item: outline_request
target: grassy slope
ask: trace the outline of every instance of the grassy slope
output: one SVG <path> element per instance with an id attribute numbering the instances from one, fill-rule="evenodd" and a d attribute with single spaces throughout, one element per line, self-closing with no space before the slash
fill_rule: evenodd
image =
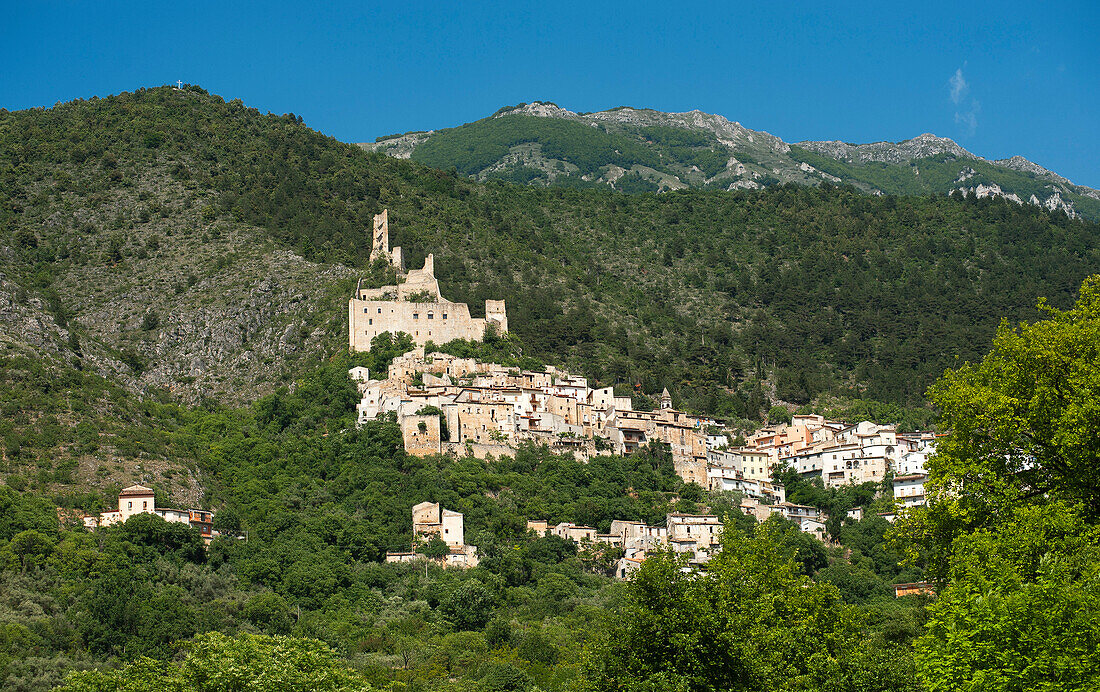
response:
<path id="1" fill-rule="evenodd" d="M 503 159 L 519 145 L 535 143 L 538 147 L 534 155 L 548 162 L 563 162 L 555 176 L 572 171 L 557 183 L 573 185 L 584 184 L 580 177 L 597 178 L 610 166 L 651 171 L 655 174 L 675 175 L 682 180 L 699 184 L 724 169 L 731 153 L 711 136 L 698 132 L 668 127 L 595 127 L 575 121 L 520 115 L 485 119 L 457 127 L 438 131 L 414 150 L 412 157 L 415 161 L 441 169 L 454 167 L 462 175 L 499 177 L 503 174 L 486 173 L 488 169 Z M 522 167 L 508 173 L 508 178 L 527 177 L 516 182 L 547 181 L 545 175 L 539 177 L 534 169 Z M 692 166 L 700 170 L 693 173 Z"/>

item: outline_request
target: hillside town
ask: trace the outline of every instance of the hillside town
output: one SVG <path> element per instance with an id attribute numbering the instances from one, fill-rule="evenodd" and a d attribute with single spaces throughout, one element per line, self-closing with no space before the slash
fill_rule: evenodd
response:
<path id="1" fill-rule="evenodd" d="M 375 216 L 372 257 L 390 262 L 404 283 L 379 289 L 358 288 L 349 305 L 349 349 L 355 351 L 369 350 L 372 339 L 383 333 L 409 333 L 418 346 L 393 360 L 384 377 L 373 377 L 366 367 L 349 370 L 362 398 L 357 406 L 358 425 L 385 415 L 395 415 L 407 453 L 419 456 L 449 454 L 479 457 L 514 454 L 519 445 L 533 443 L 584 461 L 601 454 L 627 455 L 655 442 L 667 445 L 678 477 L 708 490 L 735 492 L 741 496 L 741 510 L 761 522 L 776 513 L 823 541 L 827 517 L 818 508 L 786 502 L 785 488 L 774 480 L 775 471 L 789 468 L 827 488 L 871 482 L 892 493 L 898 508 L 924 504 L 925 462 L 936 446 L 932 432 L 901 433 L 893 426 L 864 421 L 852 424 L 814 415 L 792 415 L 790 422 L 766 426 L 745 437 L 743 445 L 733 446 L 714 420 L 688 414 L 675 408 L 667 388 L 660 393 L 656 410 L 636 409 L 630 396 L 617 395 L 612 387 L 592 388 L 587 378 L 550 366 L 539 372 L 433 351 L 430 344 L 452 338 L 481 341 L 486 329 L 508 330 L 504 301 L 487 301 L 485 319 L 472 319 L 467 304 L 447 302 L 440 294 L 431 254 L 421 270 L 405 270 L 401 247 L 389 248 L 388 212 Z M 613 521 L 608 535 L 593 527 L 531 519 L 527 527 L 539 535 L 554 535 L 583 544 L 603 544 L 623 551 L 615 575 L 627 578 L 654 548 L 688 554 L 691 564 L 704 564 L 717 549 L 722 520 L 717 516 L 672 513 L 661 527 L 623 520 Z M 447 566 L 467 567 L 477 565 L 476 549 L 464 543 L 463 515 L 426 501 L 413 508 L 413 542 L 409 551 L 387 553 L 387 562 L 402 562 L 425 558 L 422 542 L 436 535 L 448 545 L 448 553 L 436 558 Z"/>
<path id="2" fill-rule="evenodd" d="M 935 437 L 931 432 L 899 433 L 894 425 L 881 425 L 865 421 L 853 425 L 815 415 L 793 415 L 790 423 L 764 427 L 747 437 L 743 446 L 730 448 L 728 435 L 708 435 L 712 421 L 674 409 L 668 390 L 662 391 L 656 411 L 635 411 L 630 396 L 616 396 L 612 387 L 592 389 L 585 378 L 548 366 L 544 372 L 533 372 L 417 348 L 393 360 L 386 379 L 372 379 L 364 367 L 348 371 L 362 394 L 357 409 L 360 424 L 386 413 L 395 413 L 409 454 L 467 453 L 482 458 L 488 454 L 511 454 L 524 441 L 546 445 L 556 452 L 573 454 L 581 461 L 601 453 L 628 454 L 651 442 L 668 443 L 678 476 L 710 490 L 734 491 L 765 501 L 783 501 L 783 490 L 771 480 L 775 469 L 788 465 L 806 478 L 819 478 L 825 487 L 883 481 L 892 473 L 897 497 L 906 507 L 923 503 L 924 464 L 934 449 Z"/>

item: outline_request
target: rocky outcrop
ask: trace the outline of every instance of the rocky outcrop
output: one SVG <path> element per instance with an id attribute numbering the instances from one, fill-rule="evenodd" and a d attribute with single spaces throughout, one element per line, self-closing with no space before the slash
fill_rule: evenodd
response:
<path id="1" fill-rule="evenodd" d="M 913 160 L 946 153 L 961 159 L 981 159 L 947 138 L 939 137 L 930 133 L 925 133 L 915 138 L 896 143 L 890 142 L 878 142 L 866 144 L 853 144 L 837 141 L 799 141 L 798 146 L 813 152 L 842 161 L 852 163 L 878 162 L 900 164 L 909 162 Z"/>

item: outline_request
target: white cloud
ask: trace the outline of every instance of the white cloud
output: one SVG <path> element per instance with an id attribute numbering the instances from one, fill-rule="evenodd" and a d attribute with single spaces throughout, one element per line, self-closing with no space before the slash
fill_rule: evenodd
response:
<path id="1" fill-rule="evenodd" d="M 980 102 L 971 99 L 969 108 L 961 112 L 955 112 L 954 117 L 955 123 L 960 125 L 965 128 L 965 131 L 968 136 L 974 135 L 978 126 L 977 116 L 980 111 Z"/>
<path id="2" fill-rule="evenodd" d="M 963 75 L 961 66 L 949 80 L 950 90 L 950 96 L 953 103 L 960 104 L 967 95 L 969 91 L 969 85 Z"/>

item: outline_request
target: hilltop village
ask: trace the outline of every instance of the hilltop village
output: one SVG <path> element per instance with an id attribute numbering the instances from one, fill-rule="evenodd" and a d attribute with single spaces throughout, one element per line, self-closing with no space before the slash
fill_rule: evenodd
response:
<path id="1" fill-rule="evenodd" d="M 375 216 L 372 258 L 384 258 L 398 272 L 399 285 L 365 290 L 360 284 L 349 303 L 349 348 L 353 351 L 369 350 L 372 339 L 383 332 L 411 334 L 417 347 L 393 360 L 384 379 L 359 366 L 348 371 L 362 396 L 357 408 L 359 425 L 388 413 L 396 416 L 407 453 L 420 456 L 447 453 L 476 456 L 514 454 L 519 444 L 534 443 L 585 461 L 599 454 L 629 454 L 652 442 L 668 445 L 677 475 L 708 490 L 739 492 L 742 511 L 762 521 L 775 512 L 794 522 L 802 530 L 824 541 L 826 517 L 817 508 L 787 503 L 783 486 L 773 481 L 773 471 L 788 467 L 829 487 L 889 480 L 898 507 L 924 504 L 925 462 L 934 449 L 935 437 L 929 432 L 899 433 L 894 426 L 864 422 L 849 424 L 814 415 L 794 415 L 790 423 L 766 427 L 749 436 L 742 447 L 731 448 L 727 435 L 713 434 L 716 422 L 677 410 L 667 389 L 662 392 L 656 410 L 635 410 L 630 396 L 617 396 L 612 387 L 591 388 L 587 379 L 550 366 L 540 373 L 428 350 L 428 343 L 456 339 L 481 340 L 487 328 L 508 331 L 505 301 L 486 300 L 485 318 L 471 318 L 467 304 L 450 302 L 441 297 L 431 254 L 421 270 L 405 270 L 401 248 L 389 248 L 388 213 Z M 529 519 L 528 529 L 584 543 L 599 543 L 623 550 L 615 575 L 626 578 L 652 549 L 669 547 L 703 564 L 717 548 L 722 522 L 718 516 L 669 514 L 663 527 L 615 520 L 609 534 L 601 534 L 593 527 Z M 413 544 L 408 552 L 388 553 L 387 561 L 400 562 L 426 557 L 418 548 L 433 535 L 443 539 L 450 552 L 439 559 L 450 566 L 476 566 L 476 551 L 463 543 L 463 515 L 428 502 L 413 507 Z"/>

